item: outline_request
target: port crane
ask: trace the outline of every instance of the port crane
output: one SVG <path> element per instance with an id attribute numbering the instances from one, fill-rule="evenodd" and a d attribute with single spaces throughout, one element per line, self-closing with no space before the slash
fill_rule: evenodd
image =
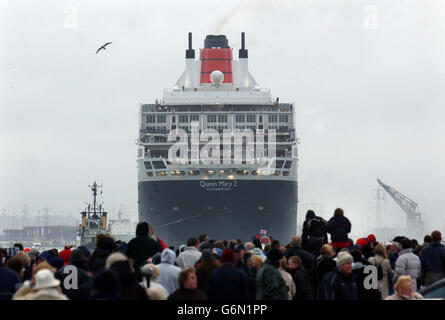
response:
<path id="1" fill-rule="evenodd" d="M 379 179 L 377 179 L 378 184 L 391 196 L 407 215 L 407 229 L 411 232 L 416 234 L 419 232 L 423 232 L 424 222 L 422 218 L 422 214 L 420 212 L 416 211 L 418 204 L 401 193 L 395 189 L 389 186 L 384 183 Z"/>

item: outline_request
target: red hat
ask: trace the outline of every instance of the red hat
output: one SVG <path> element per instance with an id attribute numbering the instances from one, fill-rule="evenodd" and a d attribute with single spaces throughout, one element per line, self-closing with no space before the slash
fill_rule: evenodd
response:
<path id="1" fill-rule="evenodd" d="M 30 248 L 26 248 L 25 247 L 24 252 L 29 252 L 30 250 Z"/>
<path id="2" fill-rule="evenodd" d="M 69 259 L 71 254 L 71 250 L 69 249 L 65 249 L 59 252 L 59 257 L 64 260 L 64 265 L 67 265 L 69 263 Z"/>
<path id="3" fill-rule="evenodd" d="M 361 248 L 362 247 L 369 244 L 367 239 L 365 238 L 361 238 L 357 240 L 356 243 L 358 246 L 359 244 Z"/>
<path id="4" fill-rule="evenodd" d="M 222 262 L 230 263 L 234 263 L 235 261 L 235 257 L 232 249 L 228 248 L 222 252 L 221 261 Z"/>
<path id="5" fill-rule="evenodd" d="M 367 239 L 372 243 L 376 242 L 376 238 L 374 234 L 369 234 L 371 235 L 368 235 Z"/>

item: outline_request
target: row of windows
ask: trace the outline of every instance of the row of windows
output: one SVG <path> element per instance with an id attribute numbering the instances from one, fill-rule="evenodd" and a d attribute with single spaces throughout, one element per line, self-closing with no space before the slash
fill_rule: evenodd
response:
<path id="1" fill-rule="evenodd" d="M 252 115 L 236 114 L 235 117 L 235 122 L 241 123 L 248 122 L 256 122 L 256 115 Z M 223 123 L 228 121 L 228 115 L 207 115 L 207 122 L 212 123 Z M 146 123 L 166 123 L 166 115 L 146 115 Z M 199 115 L 195 114 L 190 115 L 179 115 L 179 119 L 178 119 L 180 123 L 187 123 L 193 121 L 199 121 Z M 274 114 L 272 115 L 268 115 L 268 121 L 273 123 L 280 122 L 288 122 L 288 115 L 278 115 Z M 262 121 L 262 116 L 258 116 L 261 123 Z M 175 118 L 173 115 L 172 122 L 175 122 Z"/>
<path id="2" fill-rule="evenodd" d="M 209 176 L 213 176 L 217 174 L 217 172 L 219 176 L 227 176 L 233 179 L 234 174 L 232 170 L 220 170 L 219 172 L 215 170 L 205 170 L 203 175 Z M 251 175 L 268 175 L 279 176 L 282 172 L 278 170 L 273 171 L 258 170 L 251 171 Z M 158 176 L 169 176 L 169 171 L 156 171 L 155 173 L 152 171 L 147 171 L 147 176 L 151 177 L 155 175 Z M 171 176 L 185 176 L 187 172 L 180 170 L 175 170 L 170 172 Z M 200 176 L 200 170 L 190 170 L 187 175 L 194 176 Z M 239 170 L 235 173 L 240 176 L 244 176 L 250 173 L 246 170 Z M 288 171 L 283 171 L 283 176 L 289 176 L 290 172 Z"/>

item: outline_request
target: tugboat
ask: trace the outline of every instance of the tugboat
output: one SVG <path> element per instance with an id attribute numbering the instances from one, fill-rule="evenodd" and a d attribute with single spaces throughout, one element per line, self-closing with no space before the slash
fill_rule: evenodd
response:
<path id="1" fill-rule="evenodd" d="M 86 246 L 90 250 L 95 249 L 96 245 L 95 241 L 96 239 L 96 235 L 102 233 L 107 233 L 107 214 L 102 206 L 103 202 L 101 204 L 97 204 L 97 194 L 98 188 L 102 188 L 102 185 L 98 186 L 95 181 L 92 186 L 89 186 L 93 193 L 93 204 L 87 203 L 87 208 L 81 212 L 82 220 L 81 224 L 79 226 L 77 238 L 77 245 L 82 245 Z"/>

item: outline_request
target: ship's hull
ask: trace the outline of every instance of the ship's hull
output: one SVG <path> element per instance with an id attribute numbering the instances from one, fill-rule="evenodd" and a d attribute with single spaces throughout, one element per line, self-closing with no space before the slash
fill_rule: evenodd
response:
<path id="1" fill-rule="evenodd" d="M 250 240 L 253 235 L 265 229 L 273 238 L 287 244 L 296 233 L 297 201 L 297 181 L 249 180 L 188 180 L 186 181 L 149 181 L 139 182 L 138 188 L 139 208 L 139 221 L 148 221 L 153 225 L 155 235 L 159 236 L 171 246 L 184 245 L 189 237 L 197 237 L 201 234 L 207 233 L 211 239 L 219 240 L 239 238 L 244 241 Z"/>

